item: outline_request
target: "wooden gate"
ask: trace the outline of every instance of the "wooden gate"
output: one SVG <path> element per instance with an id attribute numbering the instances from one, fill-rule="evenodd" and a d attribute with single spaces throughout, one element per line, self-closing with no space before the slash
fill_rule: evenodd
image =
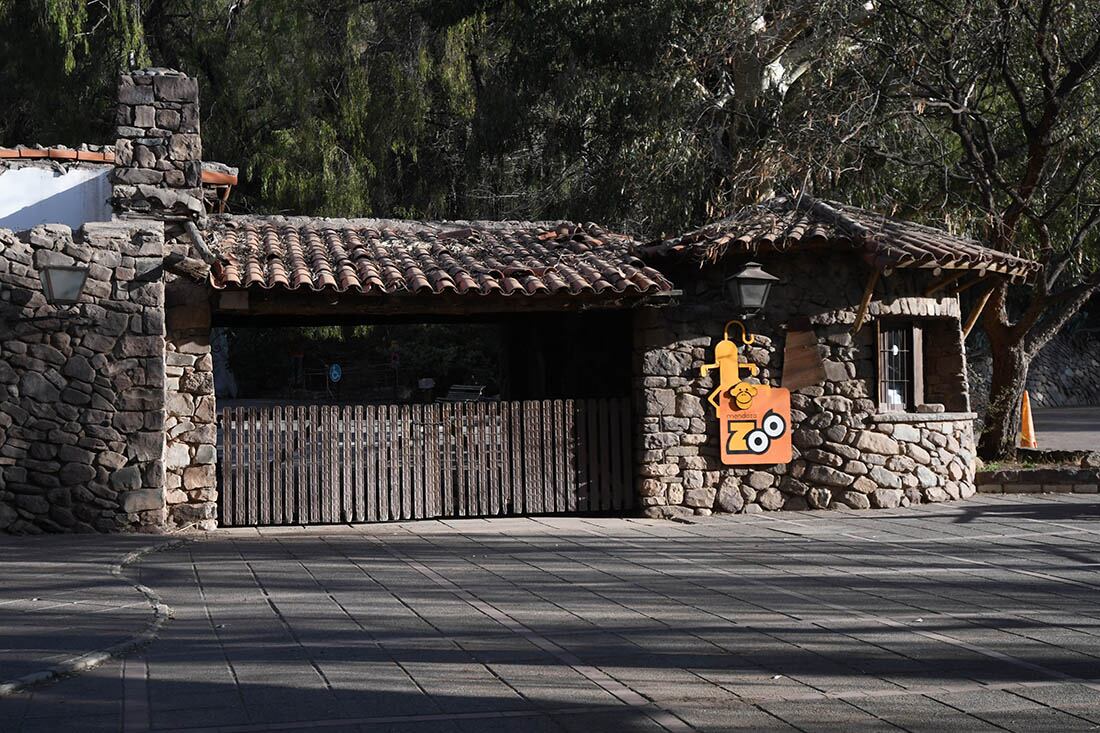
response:
<path id="1" fill-rule="evenodd" d="M 633 507 L 633 469 L 629 399 L 614 399 L 477 402 L 422 405 L 278 406 L 224 408 L 221 413 L 220 524 L 228 526 L 370 522 L 427 518 L 573 513 L 622 512 Z"/>

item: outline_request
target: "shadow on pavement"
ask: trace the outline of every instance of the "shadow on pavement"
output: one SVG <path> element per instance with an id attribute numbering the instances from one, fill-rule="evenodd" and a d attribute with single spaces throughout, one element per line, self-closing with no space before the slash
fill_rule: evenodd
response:
<path id="1" fill-rule="evenodd" d="M 985 518 L 1021 519 L 1044 522 L 1079 521 L 1090 522 L 1100 519 L 1100 498 L 1095 502 L 1077 502 L 1071 503 L 1038 499 L 1026 503 L 987 505 L 960 503 L 953 506 L 960 511 L 956 523 L 969 523 Z"/>
<path id="2" fill-rule="evenodd" d="M 609 523 L 602 533 L 511 522 L 509 532 L 438 530 L 423 533 L 295 535 L 273 538 L 220 536 L 150 558 L 140 566 L 141 581 L 157 589 L 177 613 L 156 642 L 121 675 L 119 663 L 0 703 L 0 729 L 13 731 L 138 729 L 255 731 L 278 729 L 430 731 L 659 731 L 656 719 L 670 711 L 690 722 L 708 715 L 712 731 L 781 726 L 771 711 L 808 718 L 808 730 L 821 710 L 843 706 L 847 731 L 882 725 L 883 721 L 828 695 L 905 696 L 906 702 L 933 705 L 924 698 L 954 687 L 974 691 L 1023 683 L 1060 684 L 1100 676 L 1100 618 L 1095 614 L 1097 556 L 1091 536 L 1066 530 L 1093 526 L 1100 503 L 1035 501 L 961 504 L 869 519 L 840 513 L 831 525 L 754 521 L 690 525 Z M 1030 711 L 1018 719 L 1042 728 Z M 1100 712 L 1099 699 L 1085 710 Z"/>

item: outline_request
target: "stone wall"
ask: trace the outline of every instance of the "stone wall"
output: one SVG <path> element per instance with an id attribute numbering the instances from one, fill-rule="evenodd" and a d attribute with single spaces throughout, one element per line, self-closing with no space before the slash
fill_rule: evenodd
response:
<path id="1" fill-rule="evenodd" d="M 1093 454 L 1093 458 L 1084 462 L 1079 466 L 1068 466 L 1000 469 L 980 472 L 975 477 L 978 493 L 1003 494 L 1071 493 L 1090 494 L 1100 493 L 1100 454 Z"/>
<path id="2" fill-rule="evenodd" d="M 1092 331 L 1077 331 L 1067 328 L 1044 347 L 1032 362 L 1028 373 L 1027 386 L 1032 407 L 1075 407 L 1100 405 L 1100 333 Z M 987 403 L 992 366 L 987 340 L 978 328 L 969 337 L 969 375 L 975 411 L 984 414 Z"/>
<path id="3" fill-rule="evenodd" d="M 0 230 L 0 530 L 14 532 L 151 530 L 164 526 L 164 443 L 165 389 L 162 263 L 164 243 L 162 226 L 158 222 L 88 224 L 76 233 L 61 225 L 43 226 L 18 235 Z M 85 264 L 89 275 L 80 304 L 65 310 L 46 303 L 39 280 L 39 269 L 46 264 Z"/>
<path id="4" fill-rule="evenodd" d="M 750 323 L 756 341 L 742 353 L 760 368 L 759 380 L 780 387 L 785 327 L 807 318 L 816 335 L 826 377 L 823 383 L 792 392 L 794 459 L 790 464 L 747 468 L 723 467 L 718 458 L 717 422 L 705 397 L 715 386 L 716 375 L 699 377 L 699 365 L 710 361 L 726 321 L 734 316 L 716 267 L 702 273 L 672 273 L 672 281 L 691 283 L 676 306 L 639 310 L 635 322 L 636 400 L 641 412 L 640 500 L 649 516 L 670 517 L 714 512 L 754 512 L 763 510 L 890 507 L 963 498 L 973 494 L 974 441 L 968 403 L 957 302 L 952 298 L 922 298 L 922 275 L 903 271 L 881 280 L 868 312 L 873 319 L 854 336 L 851 332 L 868 273 L 856 257 L 837 254 L 764 259 L 764 268 L 785 280 L 773 288 L 765 316 Z M 911 317 L 925 328 L 926 402 L 919 413 L 880 414 L 875 399 L 875 317 Z"/>

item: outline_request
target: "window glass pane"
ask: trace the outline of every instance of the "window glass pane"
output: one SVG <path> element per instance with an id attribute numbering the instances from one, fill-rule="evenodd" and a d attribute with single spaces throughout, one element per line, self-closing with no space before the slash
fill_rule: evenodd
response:
<path id="1" fill-rule="evenodd" d="M 891 327 L 882 329 L 880 338 L 881 392 L 884 402 L 891 408 L 904 409 L 912 404 L 912 333 L 909 327 Z"/>

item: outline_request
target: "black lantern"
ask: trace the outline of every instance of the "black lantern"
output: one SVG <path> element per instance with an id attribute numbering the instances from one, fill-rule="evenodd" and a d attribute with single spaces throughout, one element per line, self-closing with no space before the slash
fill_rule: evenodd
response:
<path id="1" fill-rule="evenodd" d="M 765 306 L 772 284 L 780 279 L 763 270 L 758 262 L 748 262 L 739 270 L 727 276 L 725 282 L 730 297 L 741 312 L 746 315 L 752 315 L 757 313 Z"/>
<path id="2" fill-rule="evenodd" d="M 47 302 L 53 305 L 72 305 L 78 302 L 86 281 L 87 267 L 51 265 L 42 267 L 40 271 L 40 279 Z"/>

